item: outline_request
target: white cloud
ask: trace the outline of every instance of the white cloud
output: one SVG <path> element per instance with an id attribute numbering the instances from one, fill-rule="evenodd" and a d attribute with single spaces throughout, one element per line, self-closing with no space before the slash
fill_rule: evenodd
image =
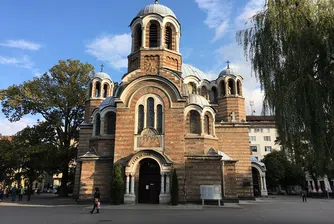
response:
<path id="1" fill-rule="evenodd" d="M 227 0 L 195 0 L 198 5 L 198 7 L 207 12 L 207 17 L 205 21 L 205 23 L 209 28 L 214 29 L 215 29 L 215 36 L 212 41 L 215 41 L 221 38 L 229 27 L 229 18 L 231 9 L 231 5 L 229 1 Z"/>
<path id="2" fill-rule="evenodd" d="M 127 68 L 128 64 L 127 56 L 131 53 L 131 34 L 123 34 L 121 35 L 103 35 L 95 39 L 86 45 L 86 52 L 96 57 L 98 60 L 107 62 L 112 68 L 116 69 Z"/>
<path id="3" fill-rule="evenodd" d="M 36 119 L 28 118 L 22 118 L 20 121 L 11 123 L 11 122 L 4 118 L 0 118 L 0 133 L 5 136 L 10 136 L 15 134 L 28 126 L 32 126 L 38 123 Z"/>
<path id="4" fill-rule="evenodd" d="M 17 48 L 25 50 L 39 50 L 42 46 L 42 45 L 32 42 L 24 40 L 20 39 L 22 40 L 7 40 L 6 42 L 2 43 L 0 43 L 0 46 L 15 48 Z"/>
<path id="5" fill-rule="evenodd" d="M 33 63 L 27 55 L 24 55 L 20 57 L 10 57 L 0 56 L 0 64 L 7 65 L 14 65 L 20 67 L 31 69 L 33 67 Z"/>
<path id="6" fill-rule="evenodd" d="M 243 28 L 245 27 L 245 23 L 249 21 L 252 17 L 262 10 L 264 9 L 265 4 L 265 0 L 249 0 L 245 6 L 241 14 L 240 15 L 236 17 L 235 21 L 238 28 Z"/>

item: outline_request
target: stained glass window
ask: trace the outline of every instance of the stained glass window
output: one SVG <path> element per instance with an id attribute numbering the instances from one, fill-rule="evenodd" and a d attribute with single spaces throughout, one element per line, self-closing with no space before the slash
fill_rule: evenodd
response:
<path id="1" fill-rule="evenodd" d="M 200 114 L 196 111 L 191 111 L 190 114 L 190 133 L 199 134 L 201 134 L 201 123 Z"/>
<path id="2" fill-rule="evenodd" d="M 204 128 L 205 134 L 210 134 L 210 128 L 209 117 L 210 116 L 206 115 L 204 117 Z"/>
<path id="3" fill-rule="evenodd" d="M 142 105 L 139 106 L 138 115 L 138 133 L 139 135 L 142 131 L 144 127 L 144 106 Z"/>
<path id="4" fill-rule="evenodd" d="M 147 128 L 154 128 L 154 99 L 151 97 L 147 99 L 147 124 Z"/>
<path id="5" fill-rule="evenodd" d="M 163 114 L 162 105 L 158 105 L 157 108 L 157 132 L 158 130 L 159 134 L 161 134 L 164 132 L 162 131 L 163 125 L 162 126 L 163 119 Z"/>
<path id="6" fill-rule="evenodd" d="M 107 134 L 111 135 L 115 134 L 116 117 L 116 114 L 112 112 L 109 112 L 108 115 L 108 121 L 107 130 Z"/>
<path id="7" fill-rule="evenodd" d="M 101 135 L 100 134 L 100 127 L 101 123 L 100 114 L 98 114 L 96 115 L 95 124 L 95 136 Z"/>

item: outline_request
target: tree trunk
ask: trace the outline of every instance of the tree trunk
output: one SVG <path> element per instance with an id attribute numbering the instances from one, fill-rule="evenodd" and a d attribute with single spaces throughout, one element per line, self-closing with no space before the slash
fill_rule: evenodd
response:
<path id="1" fill-rule="evenodd" d="M 62 197 L 68 197 L 68 191 L 67 187 L 68 179 L 68 162 L 62 169 L 62 174 L 61 185 L 59 191 L 59 195 L 57 196 Z"/>

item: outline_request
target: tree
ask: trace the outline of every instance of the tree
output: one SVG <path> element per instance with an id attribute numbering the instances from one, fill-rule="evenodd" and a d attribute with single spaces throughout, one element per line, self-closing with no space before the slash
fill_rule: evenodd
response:
<path id="1" fill-rule="evenodd" d="M 171 196 L 171 204 L 174 205 L 178 205 L 179 199 L 179 190 L 177 174 L 175 169 L 174 169 L 172 177 L 172 181 Z"/>
<path id="2" fill-rule="evenodd" d="M 264 113 L 270 110 L 275 114 L 278 132 L 284 146 L 296 137 L 303 138 L 312 150 L 314 159 L 323 163 L 319 168 L 323 174 L 333 167 L 334 151 L 334 43 L 334 12 L 334 0 L 292 0 L 286 1 L 266 0 L 265 8 L 251 19 L 251 27 L 238 32 L 237 37 L 239 44 L 244 46 L 246 57 L 250 58 L 253 70 L 259 79 L 265 95 L 264 102 Z"/>
<path id="3" fill-rule="evenodd" d="M 120 164 L 116 164 L 114 167 L 112 175 L 111 190 L 111 198 L 114 204 L 118 205 L 122 203 L 122 201 L 124 193 L 124 182 L 122 172 L 122 168 Z"/>
<path id="4" fill-rule="evenodd" d="M 12 144 L 9 140 L 5 139 L 0 139 L 0 183 L 5 181 L 5 185 L 7 185 L 13 181 L 14 177 L 14 171 L 16 170 L 17 166 L 17 158 L 13 149 L 13 145 Z"/>
<path id="5" fill-rule="evenodd" d="M 76 155 L 76 142 L 78 141 L 79 129 L 79 124 L 83 121 L 84 107 L 87 93 L 86 85 L 90 79 L 90 75 L 93 71 L 93 66 L 89 64 L 84 64 L 77 60 L 68 59 L 67 61 L 61 61 L 50 69 L 48 73 L 43 74 L 40 78 L 35 78 L 31 81 L 27 81 L 20 85 L 14 85 L 9 87 L 5 90 L 0 90 L 0 98 L 3 112 L 10 121 L 18 121 L 25 115 L 30 114 L 34 115 L 37 114 L 41 115 L 48 123 L 54 127 L 57 134 L 57 142 L 61 158 L 60 162 L 62 177 L 59 196 L 67 196 L 68 169 L 69 163 Z"/>

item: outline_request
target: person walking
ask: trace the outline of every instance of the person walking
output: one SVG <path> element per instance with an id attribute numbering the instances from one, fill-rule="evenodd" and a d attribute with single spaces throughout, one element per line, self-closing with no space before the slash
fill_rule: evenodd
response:
<path id="1" fill-rule="evenodd" d="M 18 190 L 19 196 L 19 201 L 22 201 L 23 200 L 24 190 L 24 189 L 21 185 Z"/>
<path id="2" fill-rule="evenodd" d="M 4 194 L 5 194 L 3 189 L 1 187 L 0 189 L 0 201 L 1 203 L 4 199 Z"/>
<path id="3" fill-rule="evenodd" d="M 305 189 L 303 190 L 302 191 L 302 198 L 303 202 L 307 202 L 307 196 L 306 198 L 307 194 L 307 193 Z"/>
<path id="4" fill-rule="evenodd" d="M 16 185 L 12 188 L 11 192 L 12 196 L 12 201 L 15 201 L 16 200 L 16 196 L 17 190 Z"/>
<path id="5" fill-rule="evenodd" d="M 90 211 L 91 215 L 94 211 L 96 207 L 97 211 L 96 213 L 99 213 L 100 205 L 100 192 L 98 187 L 95 188 L 94 199 L 94 204 L 93 209 Z"/>

